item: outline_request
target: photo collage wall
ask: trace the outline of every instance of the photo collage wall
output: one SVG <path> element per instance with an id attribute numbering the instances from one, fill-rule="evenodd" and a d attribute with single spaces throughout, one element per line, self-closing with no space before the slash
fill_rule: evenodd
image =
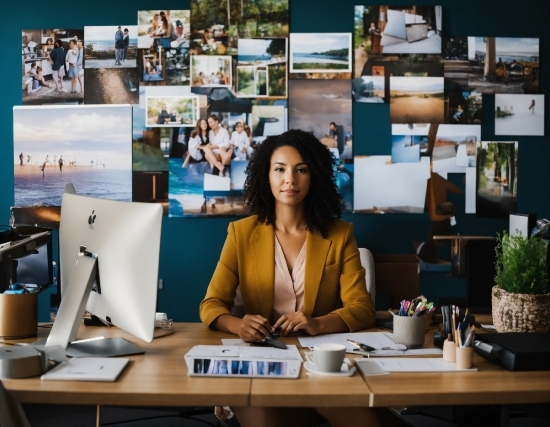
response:
<path id="1" fill-rule="evenodd" d="M 423 213 L 430 197 L 449 185 L 448 174 L 465 174 L 465 212 L 485 216 L 504 216 L 517 209 L 518 143 L 505 137 L 525 135 L 544 135 L 544 98 L 539 89 L 539 38 L 447 37 L 442 28 L 442 6 L 354 6 L 352 33 L 289 33 L 289 0 L 191 0 L 191 10 L 137 10 L 136 21 L 114 26 L 87 26 L 82 29 L 35 29 L 22 31 L 22 106 L 14 107 L 15 202 L 17 206 L 59 205 L 64 184 L 73 183 L 78 194 L 121 200 L 161 203 L 169 217 L 248 214 L 241 197 L 248 161 L 265 138 L 295 127 L 313 133 L 334 155 L 337 166 L 337 184 L 347 211 L 360 214 Z M 354 156 L 352 110 L 357 103 L 389 104 L 392 139 L 385 155 Z M 495 138 L 505 136 L 503 141 L 481 141 L 483 98 L 494 97 Z"/>

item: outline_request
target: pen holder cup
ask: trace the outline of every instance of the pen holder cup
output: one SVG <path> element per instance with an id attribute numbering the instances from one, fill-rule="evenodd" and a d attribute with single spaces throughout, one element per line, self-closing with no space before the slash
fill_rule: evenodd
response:
<path id="1" fill-rule="evenodd" d="M 468 369 L 472 368 L 473 362 L 474 347 L 455 347 L 456 357 L 456 365 L 458 369 Z"/>
<path id="2" fill-rule="evenodd" d="M 25 293 L 23 294 L 0 294 L 0 338 L 5 339 L 17 339 L 37 336 L 37 299 L 38 293 Z"/>
<path id="3" fill-rule="evenodd" d="M 405 345 L 409 348 L 420 348 L 424 343 L 426 330 L 425 327 L 426 321 L 424 317 L 419 317 L 401 316 L 395 315 L 393 318 L 393 336 L 396 343 Z"/>
<path id="4" fill-rule="evenodd" d="M 443 346 L 443 359 L 448 362 L 456 362 L 456 346 L 454 341 L 445 340 Z"/>

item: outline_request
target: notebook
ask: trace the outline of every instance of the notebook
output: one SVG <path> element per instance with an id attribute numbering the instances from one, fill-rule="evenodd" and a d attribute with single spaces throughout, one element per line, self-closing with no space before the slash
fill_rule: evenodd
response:
<path id="1" fill-rule="evenodd" d="M 46 373 L 41 376 L 41 380 L 65 380 L 88 381 L 115 381 L 127 365 L 130 360 L 127 358 L 73 358 L 61 363 Z"/>

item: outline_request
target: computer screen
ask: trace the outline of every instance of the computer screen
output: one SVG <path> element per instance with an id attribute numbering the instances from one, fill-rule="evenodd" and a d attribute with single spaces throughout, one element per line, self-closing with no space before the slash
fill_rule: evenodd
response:
<path id="1" fill-rule="evenodd" d="M 162 222 L 162 205 L 156 204 L 125 202 L 93 198 L 64 193 L 62 203 L 59 233 L 61 302 L 58 313 L 46 345 L 59 345 L 66 347 L 68 343 L 74 341 L 84 313 L 84 309 L 147 342 L 151 342 L 153 338 L 156 307 L 161 228 Z M 94 281 L 99 285 L 91 292 Z"/>

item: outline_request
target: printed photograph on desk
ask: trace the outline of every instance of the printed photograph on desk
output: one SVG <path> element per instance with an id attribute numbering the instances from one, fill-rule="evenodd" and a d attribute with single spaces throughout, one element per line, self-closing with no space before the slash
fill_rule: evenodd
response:
<path id="1" fill-rule="evenodd" d="M 444 123 L 444 77 L 390 77 L 390 119 L 391 123 Z"/>
<path id="2" fill-rule="evenodd" d="M 502 93 L 527 94 L 540 94 L 539 83 L 539 69 L 540 63 L 538 38 L 471 37 L 445 38 L 443 45 L 443 55 L 445 63 L 446 93 L 460 92 L 490 94 Z"/>
<path id="3" fill-rule="evenodd" d="M 489 217 L 508 218 L 510 213 L 517 211 L 518 158 L 518 142 L 480 142 L 477 146 L 477 152 L 476 165 L 478 178 L 476 188 L 476 216 Z"/>
<path id="4" fill-rule="evenodd" d="M 190 29 L 190 10 L 144 10 L 138 12 L 138 48 L 143 49 L 157 48 L 161 47 L 166 49 L 182 47 L 189 49 Z"/>
<path id="5" fill-rule="evenodd" d="M 357 78 L 363 75 L 362 71 L 366 63 L 373 58 L 390 54 L 441 54 L 442 16 L 442 6 L 376 6 L 356 5 L 354 11 L 354 57 L 355 77 Z"/>
<path id="6" fill-rule="evenodd" d="M 114 25 L 112 26 L 84 26 L 84 34 L 86 39 L 86 43 L 84 47 L 85 59 L 84 68 L 133 68 L 137 67 L 137 56 L 138 33 L 136 25 Z"/>
<path id="7" fill-rule="evenodd" d="M 338 188 L 344 199 L 346 210 L 351 211 L 353 204 L 353 178 L 354 174 L 353 149 L 352 109 L 351 90 L 351 80 L 291 80 L 289 84 L 289 129 L 300 129 L 313 133 L 323 144 L 327 146 L 334 156 L 338 165 L 337 182 Z"/>
<path id="8" fill-rule="evenodd" d="M 232 68 L 232 56 L 217 56 L 195 55 L 191 55 L 190 61 L 191 63 L 191 87 L 198 87 L 202 86 L 209 87 L 233 87 Z"/>
<path id="9" fill-rule="evenodd" d="M 287 98 L 287 38 L 278 38 L 276 39 L 240 39 L 238 43 L 239 51 L 237 65 L 237 72 L 236 93 L 239 98 L 251 97 L 255 98 L 260 97 L 270 97 Z"/>
<path id="10" fill-rule="evenodd" d="M 132 107 L 128 105 L 14 107 L 14 189 L 16 206 L 60 206 L 64 188 L 67 183 L 73 183 L 77 193 L 95 197 L 126 201 L 132 201 Z M 47 134 L 49 138 L 43 138 Z"/>
<path id="11" fill-rule="evenodd" d="M 88 89 L 84 95 L 84 104 L 135 104 L 139 103 L 139 70 L 136 68 L 126 68 L 118 69 L 107 68 L 103 69 L 84 69 L 84 75 L 88 85 Z"/>
<path id="12" fill-rule="evenodd" d="M 297 74 L 305 74 L 307 79 L 327 79 L 329 74 L 347 74 L 351 76 L 352 67 L 351 52 L 351 33 L 291 33 L 289 42 L 290 79 L 296 78 Z"/>
<path id="13" fill-rule="evenodd" d="M 495 97 L 495 135 L 521 135 L 544 136 L 544 95 L 533 95 L 497 94 Z"/>
<path id="14" fill-rule="evenodd" d="M 375 214 L 401 214 L 406 213 L 419 214 L 424 212 L 427 184 L 430 177 L 430 157 L 420 157 L 420 162 L 412 162 L 392 163 L 392 156 L 386 156 L 356 156 L 354 160 L 355 164 L 354 185 L 353 189 L 354 213 Z"/>
<path id="15" fill-rule="evenodd" d="M 22 30 L 22 105 L 60 104 L 82 104 L 84 93 L 84 76 L 82 71 L 84 60 L 84 29 L 35 29 L 35 30 Z"/>

